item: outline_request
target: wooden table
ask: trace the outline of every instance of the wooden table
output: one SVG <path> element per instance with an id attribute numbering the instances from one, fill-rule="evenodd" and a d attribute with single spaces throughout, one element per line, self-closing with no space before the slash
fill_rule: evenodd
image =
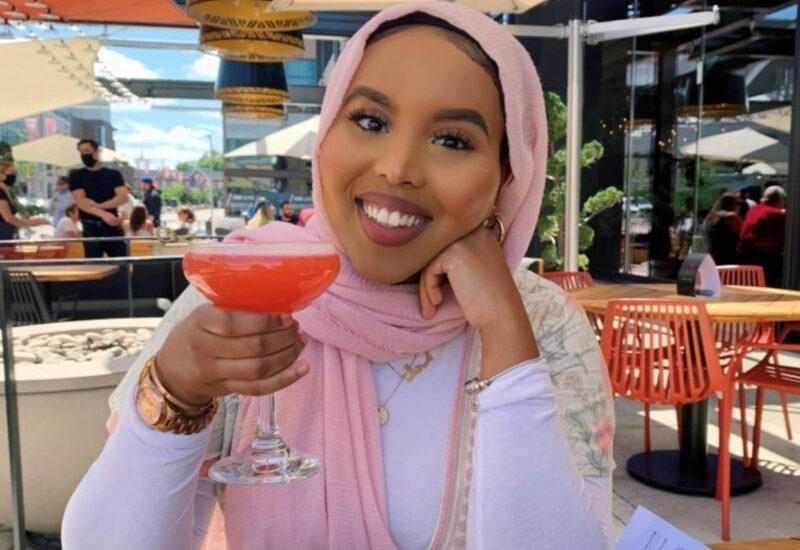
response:
<path id="1" fill-rule="evenodd" d="M 28 268 L 20 268 L 15 270 L 30 272 L 37 281 L 42 283 L 63 282 L 85 282 L 101 280 L 111 276 L 119 271 L 119 265 L 77 265 L 37 266 L 32 266 Z"/>
<path id="2" fill-rule="evenodd" d="M 719 299 L 705 298 L 696 298 L 704 303 L 712 322 L 719 323 L 730 322 L 785 321 L 800 320 L 800 292 L 774 288 L 756 287 L 725 286 Z M 571 295 L 578 300 L 587 312 L 604 315 L 608 300 L 618 298 L 640 298 L 649 299 L 687 297 L 677 295 L 675 284 L 599 284 L 594 287 L 572 291 Z"/>
<path id="3" fill-rule="evenodd" d="M 800 550 L 800 536 L 795 538 L 773 539 L 733 542 L 717 543 L 707 545 L 714 550 Z"/>
<path id="4" fill-rule="evenodd" d="M 630 458 L 626 466 L 631 476 L 645 484 L 675 493 L 714 497 L 716 485 L 717 455 L 707 453 L 708 400 L 682 406 L 680 450 L 664 450 L 637 454 Z M 793 321 L 800 320 L 800 292 L 772 288 L 725 286 L 720 298 L 693 298 L 704 303 L 712 323 Z M 569 293 L 590 313 L 604 315 L 608 300 L 623 298 L 651 299 L 685 297 L 676 295 L 676 286 L 672 284 L 599 284 L 594 287 L 576 290 Z M 743 494 L 761 486 L 761 476 L 757 470 L 744 467 L 741 461 L 731 459 L 731 494 Z"/>

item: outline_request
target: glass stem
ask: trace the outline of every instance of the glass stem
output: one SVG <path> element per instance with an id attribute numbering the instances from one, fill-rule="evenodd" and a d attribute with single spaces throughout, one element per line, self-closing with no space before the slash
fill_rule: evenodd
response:
<path id="1" fill-rule="evenodd" d="M 259 398 L 258 403 L 258 412 L 256 433 L 256 437 L 251 446 L 254 450 L 263 450 L 283 446 L 283 442 L 281 438 L 277 420 L 277 415 L 274 394 L 267 394 Z"/>

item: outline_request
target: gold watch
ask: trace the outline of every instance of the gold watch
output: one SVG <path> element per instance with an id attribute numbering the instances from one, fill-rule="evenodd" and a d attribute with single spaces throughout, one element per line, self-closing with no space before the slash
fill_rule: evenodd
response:
<path id="1" fill-rule="evenodd" d="M 158 378 L 154 356 L 146 361 L 139 377 L 135 402 L 137 413 L 145 424 L 158 431 L 189 435 L 202 431 L 211 423 L 218 407 L 218 399 L 211 399 L 209 403 L 200 407 L 194 407 L 180 401 L 167 390 Z"/>

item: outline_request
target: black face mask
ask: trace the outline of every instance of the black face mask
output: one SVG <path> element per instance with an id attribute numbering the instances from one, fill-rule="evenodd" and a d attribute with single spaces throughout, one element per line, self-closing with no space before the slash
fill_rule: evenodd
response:
<path id="1" fill-rule="evenodd" d="M 15 174 L 9 174 L 7 175 L 4 183 L 9 186 L 13 186 L 16 182 L 17 175 Z"/>
<path id="2" fill-rule="evenodd" d="M 97 162 L 94 158 L 93 154 L 81 154 L 81 160 L 84 165 L 89 168 L 93 167 L 96 163 Z"/>

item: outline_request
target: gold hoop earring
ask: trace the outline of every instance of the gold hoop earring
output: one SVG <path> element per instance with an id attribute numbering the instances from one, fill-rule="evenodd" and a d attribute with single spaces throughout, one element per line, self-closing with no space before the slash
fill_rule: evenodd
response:
<path id="1" fill-rule="evenodd" d="M 506 229 L 502 220 L 498 214 L 497 207 L 494 207 L 493 211 L 484 223 L 484 227 L 492 232 L 496 237 L 500 245 L 504 242 L 506 235 Z"/>

